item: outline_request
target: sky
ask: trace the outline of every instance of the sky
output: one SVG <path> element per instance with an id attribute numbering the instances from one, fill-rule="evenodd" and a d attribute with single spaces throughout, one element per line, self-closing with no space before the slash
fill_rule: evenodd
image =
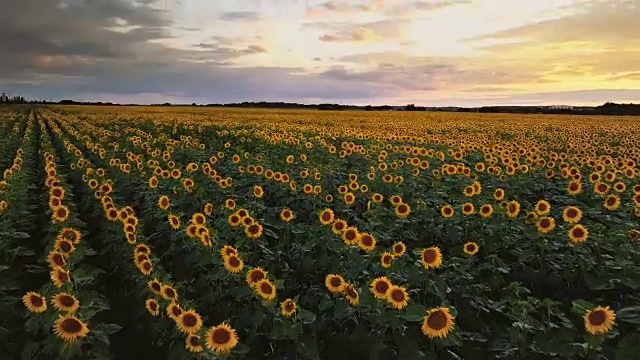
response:
<path id="1" fill-rule="evenodd" d="M 313 0 L 0 0 L 0 91 L 45 100 L 112 101 L 122 103 L 220 103 L 250 101 L 280 101 L 310 103 L 379 104 L 439 106 L 524 105 L 596 105 L 607 101 L 640 103 L 640 0 L 353 0 L 335 1 Z"/>

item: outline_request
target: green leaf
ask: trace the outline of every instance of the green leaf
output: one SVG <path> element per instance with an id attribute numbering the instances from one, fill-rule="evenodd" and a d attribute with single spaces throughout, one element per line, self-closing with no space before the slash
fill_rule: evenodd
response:
<path id="1" fill-rule="evenodd" d="M 301 309 L 297 317 L 299 319 L 305 324 L 309 324 L 313 323 L 316 319 L 316 314 L 304 309 Z"/>
<path id="2" fill-rule="evenodd" d="M 19 246 L 13 249 L 8 251 L 8 252 L 14 256 L 31 256 L 35 254 L 35 252 L 25 247 Z"/>
<path id="3" fill-rule="evenodd" d="M 640 324 L 640 306 L 636 306 L 634 307 L 630 307 L 624 308 L 616 312 L 616 319 L 626 322 L 634 324 Z"/>
<path id="4" fill-rule="evenodd" d="M 411 322 L 421 322 L 426 314 L 426 308 L 419 304 L 409 304 L 401 316 L 405 320 Z"/>
<path id="5" fill-rule="evenodd" d="M 585 300 L 580 299 L 572 302 L 572 311 L 576 314 L 583 315 L 588 311 L 596 307 L 595 305 Z"/>
<path id="6" fill-rule="evenodd" d="M 28 233 L 20 232 L 13 232 L 9 233 L 5 232 L 6 233 L 0 233 L 0 238 L 6 238 L 23 239 L 30 238 L 30 236 Z"/>

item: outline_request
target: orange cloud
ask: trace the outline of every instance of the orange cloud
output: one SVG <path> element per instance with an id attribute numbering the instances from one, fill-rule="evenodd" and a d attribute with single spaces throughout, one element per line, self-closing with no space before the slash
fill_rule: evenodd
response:
<path id="1" fill-rule="evenodd" d="M 364 27 L 359 27 L 350 31 L 337 34 L 325 34 L 318 38 L 322 41 L 329 42 L 346 42 L 350 41 L 363 42 L 379 41 L 383 40 L 382 36 L 381 36 L 374 31 L 368 28 Z"/>

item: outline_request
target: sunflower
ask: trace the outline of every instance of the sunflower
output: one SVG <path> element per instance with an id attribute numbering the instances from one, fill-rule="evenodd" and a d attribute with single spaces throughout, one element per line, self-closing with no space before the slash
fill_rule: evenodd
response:
<path id="1" fill-rule="evenodd" d="M 178 303 L 174 302 L 172 302 L 167 306 L 166 311 L 167 314 L 172 320 L 177 321 L 179 317 L 182 313 L 183 311 Z"/>
<path id="2" fill-rule="evenodd" d="M 464 215 L 470 215 L 474 213 L 475 211 L 474 205 L 472 203 L 468 202 L 463 204 L 462 205 L 461 210 Z"/>
<path id="3" fill-rule="evenodd" d="M 150 249 L 147 245 L 143 244 L 139 244 L 135 247 L 134 252 L 134 254 L 144 254 L 149 255 L 151 254 L 151 250 Z"/>
<path id="4" fill-rule="evenodd" d="M 203 323 L 201 318 L 199 314 L 193 310 L 186 310 L 188 311 L 183 311 L 176 321 L 178 329 L 184 333 L 188 334 L 191 333 L 197 333 L 201 328 Z"/>
<path id="5" fill-rule="evenodd" d="M 621 202 L 620 198 L 616 195 L 611 194 L 605 199 L 604 206 L 607 210 L 612 211 L 614 211 L 620 207 Z"/>
<path id="6" fill-rule="evenodd" d="M 63 199 L 65 194 L 65 189 L 59 186 L 53 186 L 52 188 L 51 186 L 49 193 L 50 197 L 55 198 Z"/>
<path id="7" fill-rule="evenodd" d="M 331 224 L 334 220 L 335 216 L 333 210 L 329 209 L 330 208 L 326 208 L 320 213 L 319 218 L 319 220 L 322 225 L 327 225 Z"/>
<path id="8" fill-rule="evenodd" d="M 284 208 L 280 213 L 280 217 L 283 221 L 288 223 L 289 222 L 294 218 L 294 214 L 293 213 L 289 208 Z"/>
<path id="9" fill-rule="evenodd" d="M 603 182 L 597 182 L 599 183 L 594 184 L 594 192 L 599 195 L 604 195 L 609 192 L 610 186 Z"/>
<path id="10" fill-rule="evenodd" d="M 206 203 L 203 210 L 206 216 L 211 216 L 214 210 L 214 208 L 213 204 L 210 203 Z"/>
<path id="11" fill-rule="evenodd" d="M 585 227 L 579 224 L 577 224 L 572 227 L 572 228 L 568 230 L 568 234 L 569 238 L 572 243 L 582 243 L 586 241 L 588 237 L 589 232 L 588 231 Z"/>
<path id="12" fill-rule="evenodd" d="M 79 308 L 80 304 L 78 300 L 72 295 L 67 293 L 57 293 L 51 301 L 55 309 L 59 311 L 65 311 L 69 313 L 73 313 Z"/>
<path id="13" fill-rule="evenodd" d="M 429 309 L 424 317 L 421 329 L 424 335 L 432 339 L 435 338 L 446 338 L 454 326 L 454 317 L 450 313 L 448 308 L 444 307 Z"/>
<path id="14" fill-rule="evenodd" d="M 251 216 L 247 216 L 242 218 L 242 223 L 245 228 L 252 225 L 256 222 Z"/>
<path id="15" fill-rule="evenodd" d="M 394 259 L 394 255 L 393 254 L 388 252 L 384 252 L 381 257 L 381 266 L 384 268 L 390 268 L 392 264 Z"/>
<path id="16" fill-rule="evenodd" d="M 555 226 L 555 220 L 551 217 L 541 217 L 537 222 L 536 227 L 538 231 L 545 234 L 549 233 L 554 230 Z"/>
<path id="17" fill-rule="evenodd" d="M 389 198 L 389 199 L 393 206 L 397 206 L 403 202 L 403 198 L 398 195 L 394 195 Z"/>
<path id="18" fill-rule="evenodd" d="M 387 293 L 392 285 L 390 280 L 386 277 L 378 277 L 372 281 L 370 285 L 370 289 L 376 299 L 384 300 L 387 299 Z"/>
<path id="19" fill-rule="evenodd" d="M 246 281 L 248 285 L 253 287 L 254 286 L 261 280 L 265 279 L 267 276 L 267 272 L 263 269 L 261 267 L 257 267 L 252 269 L 247 272 L 246 277 Z"/>
<path id="20" fill-rule="evenodd" d="M 399 309 L 403 309 L 408 305 L 409 297 L 407 293 L 405 288 L 399 286 L 391 285 L 386 293 L 386 298 L 387 302 L 391 304 L 394 308 Z"/>
<path id="21" fill-rule="evenodd" d="M 170 225 L 172 229 L 177 230 L 180 228 L 180 218 L 172 214 L 169 214 L 167 217 L 169 225 Z"/>
<path id="22" fill-rule="evenodd" d="M 601 335 L 609 332 L 612 328 L 615 322 L 616 316 L 614 312 L 610 310 L 609 306 L 603 307 L 599 306 L 594 309 L 587 311 L 583 317 L 586 330 L 589 334 L 594 335 Z"/>
<path id="23" fill-rule="evenodd" d="M 200 213 L 194 213 L 191 218 L 191 222 L 194 224 L 198 226 L 204 226 L 206 223 L 206 217 L 204 214 Z"/>
<path id="24" fill-rule="evenodd" d="M 27 292 L 22 298 L 23 303 L 27 309 L 31 312 L 36 313 L 41 313 L 47 310 L 47 305 L 45 297 L 35 292 Z"/>
<path id="25" fill-rule="evenodd" d="M 147 310 L 150 314 L 154 316 L 158 316 L 160 312 L 159 304 L 158 303 L 155 299 L 150 298 L 145 301 L 145 306 Z"/>
<path id="26" fill-rule="evenodd" d="M 66 261 L 65 256 L 61 253 L 56 251 L 52 251 L 48 254 L 47 259 L 47 261 L 50 267 L 50 268 L 59 267 L 63 267 L 66 265 Z"/>
<path id="27" fill-rule="evenodd" d="M 463 252 L 468 255 L 474 255 L 478 253 L 479 249 L 479 247 L 477 243 L 473 242 L 468 242 L 463 245 Z"/>
<path id="28" fill-rule="evenodd" d="M 332 225 L 332 232 L 337 235 L 341 235 L 345 230 L 348 226 L 346 222 L 346 221 L 338 219 L 334 221 Z"/>
<path id="29" fill-rule="evenodd" d="M 357 243 L 359 236 L 358 230 L 354 227 L 347 227 L 342 234 L 342 238 L 345 244 L 348 245 L 353 245 Z"/>
<path id="30" fill-rule="evenodd" d="M 76 317 L 72 315 L 60 315 L 54 324 L 54 332 L 58 337 L 67 342 L 71 342 L 75 341 L 79 338 L 86 337 L 89 331 L 88 327 L 81 320 Z"/>
<path id="31" fill-rule="evenodd" d="M 373 193 L 372 195 L 372 199 L 374 203 L 378 203 L 382 202 L 384 198 L 382 194 L 378 193 Z"/>
<path id="32" fill-rule="evenodd" d="M 236 255 L 231 255 L 224 258 L 224 266 L 227 271 L 234 274 L 240 272 L 243 268 L 244 265 L 242 260 Z"/>
<path id="33" fill-rule="evenodd" d="M 48 204 L 51 209 L 53 209 L 57 207 L 62 205 L 62 201 L 60 198 L 54 197 L 49 199 Z"/>
<path id="34" fill-rule="evenodd" d="M 53 210 L 52 215 L 51 217 L 53 222 L 57 223 L 61 223 L 66 221 L 68 218 L 69 214 L 69 210 L 66 206 L 62 205 L 61 206 L 55 207 Z"/>
<path id="35" fill-rule="evenodd" d="M 153 267 L 150 261 L 151 260 L 146 260 L 137 264 L 139 269 L 141 273 L 147 276 L 149 276 L 151 273 L 153 269 Z"/>
<path id="36" fill-rule="evenodd" d="M 260 185 L 255 185 L 253 189 L 253 195 L 257 198 L 262 198 L 264 194 L 264 191 Z"/>
<path id="37" fill-rule="evenodd" d="M 195 334 L 188 334 L 185 340 L 185 347 L 189 352 L 194 353 L 198 353 L 204 350 L 203 349 L 199 337 Z"/>
<path id="38" fill-rule="evenodd" d="M 325 281 L 325 285 L 328 290 L 332 293 L 334 293 L 334 294 L 343 292 L 346 283 L 342 276 L 341 276 L 337 274 L 330 274 L 326 276 Z"/>
<path id="39" fill-rule="evenodd" d="M 357 243 L 360 248 L 368 252 L 369 252 L 375 249 L 376 241 L 376 239 L 371 235 L 367 233 L 361 233 L 358 237 Z"/>
<path id="40" fill-rule="evenodd" d="M 501 201 L 503 200 L 505 196 L 505 192 L 503 189 L 499 188 L 496 188 L 494 192 L 494 199 L 497 201 Z"/>
<path id="41" fill-rule="evenodd" d="M 67 271 L 60 267 L 57 266 L 53 268 L 53 269 L 50 273 L 50 277 L 55 286 L 59 288 L 63 286 L 64 284 L 70 280 L 70 276 L 69 271 Z"/>
<path id="42" fill-rule="evenodd" d="M 230 226 L 235 227 L 239 226 L 242 222 L 242 218 L 236 213 L 233 213 L 229 215 L 227 220 Z"/>
<path id="43" fill-rule="evenodd" d="M 626 190 L 626 186 L 624 182 L 619 181 L 613 185 L 614 190 L 619 193 L 621 193 L 625 191 Z"/>
<path id="44" fill-rule="evenodd" d="M 484 218 L 488 218 L 492 215 L 494 210 L 492 205 L 490 204 L 485 204 L 480 207 L 479 212 L 480 216 Z"/>
<path id="45" fill-rule="evenodd" d="M 229 245 L 224 245 L 221 250 L 220 253 L 223 259 L 229 256 L 238 254 L 238 251 L 233 247 Z"/>
<path id="46" fill-rule="evenodd" d="M 275 287 L 269 280 L 265 278 L 257 282 L 254 288 L 255 292 L 263 299 L 269 301 L 275 299 L 276 295 L 276 291 Z"/>
<path id="47" fill-rule="evenodd" d="M 255 223 L 245 227 L 244 231 L 246 236 L 251 239 L 257 239 L 262 235 L 263 231 L 263 227 L 260 223 Z"/>
<path id="48" fill-rule="evenodd" d="M 551 207 L 549 203 L 545 200 L 539 200 L 535 205 L 535 210 L 538 215 L 546 215 L 550 213 L 551 209 Z"/>
<path id="49" fill-rule="evenodd" d="M 281 309 L 281 313 L 283 316 L 290 317 L 295 313 L 297 309 L 297 305 L 296 302 L 289 298 L 285 300 L 280 304 Z"/>
<path id="50" fill-rule="evenodd" d="M 79 244 L 81 239 L 81 234 L 77 229 L 68 227 L 60 230 L 58 234 L 58 238 L 63 239 L 70 241 L 75 245 Z"/>
<path id="51" fill-rule="evenodd" d="M 406 250 L 406 246 L 404 243 L 400 242 L 397 242 L 393 244 L 392 249 L 394 256 L 401 256 L 405 254 Z"/>
<path id="52" fill-rule="evenodd" d="M 350 305 L 355 306 L 359 303 L 360 297 L 359 299 L 359 294 L 356 288 L 351 284 L 345 284 L 343 291 L 343 294 L 350 304 Z"/>
<path id="53" fill-rule="evenodd" d="M 162 195 L 158 200 L 158 207 L 162 210 L 166 210 L 168 209 L 170 205 L 170 201 L 168 196 L 164 195 Z"/>
<path id="54" fill-rule="evenodd" d="M 407 204 L 402 202 L 398 204 L 395 208 L 394 212 L 397 217 L 401 218 L 405 218 L 410 214 L 411 210 L 410 206 Z"/>
<path id="55" fill-rule="evenodd" d="M 469 185 L 465 187 L 463 191 L 463 194 L 468 197 L 473 197 L 471 196 L 475 195 L 475 190 L 473 186 L 474 185 Z"/>
<path id="56" fill-rule="evenodd" d="M 213 351 L 218 355 L 226 354 L 232 350 L 238 343 L 238 337 L 234 329 L 225 323 L 223 323 L 217 326 L 209 328 L 206 333 L 206 346 L 209 350 Z"/>
<path id="57" fill-rule="evenodd" d="M 433 246 L 423 250 L 421 253 L 421 262 L 423 267 L 427 269 L 438 268 L 442 265 L 442 257 L 441 250 L 437 247 Z"/>
<path id="58" fill-rule="evenodd" d="M 571 181 L 567 187 L 567 192 L 571 195 L 576 195 L 581 193 L 582 191 L 582 183 L 579 181 Z"/>
<path id="59" fill-rule="evenodd" d="M 161 295 L 164 299 L 169 300 L 176 301 L 178 298 L 178 294 L 176 290 L 172 287 L 168 285 L 163 285 L 161 289 Z"/>
<path id="60" fill-rule="evenodd" d="M 515 218 L 519 215 L 521 208 L 520 203 L 514 200 L 508 202 L 506 208 L 507 214 L 511 219 Z"/>
<path id="61" fill-rule="evenodd" d="M 236 204 L 235 200 L 231 199 L 226 199 L 225 202 L 225 208 L 229 210 L 234 210 L 236 206 Z"/>

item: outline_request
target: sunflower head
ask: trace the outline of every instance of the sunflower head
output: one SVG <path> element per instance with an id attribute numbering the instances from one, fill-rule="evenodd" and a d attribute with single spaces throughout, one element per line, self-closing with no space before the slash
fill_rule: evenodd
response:
<path id="1" fill-rule="evenodd" d="M 274 285 L 267 279 L 262 279 L 255 284 L 254 289 L 257 294 L 263 299 L 267 301 L 270 301 L 276 298 L 276 289 Z"/>
<path id="2" fill-rule="evenodd" d="M 334 220 L 334 211 L 328 208 L 326 208 L 320 213 L 319 217 L 320 223 L 323 225 L 327 225 L 331 224 Z"/>
<path id="3" fill-rule="evenodd" d="M 194 333 L 198 332 L 202 326 L 202 320 L 199 314 L 193 310 L 188 310 L 182 312 L 179 316 L 176 321 L 177 326 L 180 331 L 187 334 Z"/>
<path id="4" fill-rule="evenodd" d="M 71 294 L 62 292 L 64 293 L 59 293 L 54 296 L 52 300 L 53 305 L 55 309 L 61 312 L 65 311 L 69 313 L 73 313 L 79 308 L 80 304 L 78 300 Z"/>
<path id="5" fill-rule="evenodd" d="M 54 333 L 61 339 L 66 342 L 73 342 L 80 338 L 86 337 L 89 332 L 89 330 L 85 323 L 78 318 L 72 315 L 60 315 L 54 324 Z"/>
<path id="6" fill-rule="evenodd" d="M 218 355 L 222 355 L 231 351 L 238 343 L 238 337 L 234 329 L 232 329 L 227 323 L 223 323 L 217 326 L 209 328 L 206 333 L 206 347 Z"/>
<path id="7" fill-rule="evenodd" d="M 160 312 L 160 307 L 158 303 L 155 299 L 150 298 L 145 301 L 145 306 L 147 310 L 150 314 L 154 316 L 158 316 Z"/>
<path id="8" fill-rule="evenodd" d="M 421 253 L 421 262 L 423 267 L 427 269 L 439 268 L 442 264 L 442 255 L 440 249 L 437 247 L 431 247 L 424 249 Z"/>
<path id="9" fill-rule="evenodd" d="M 297 305 L 296 302 L 289 298 L 285 300 L 280 304 L 281 310 L 282 315 L 286 317 L 290 317 L 295 313 L 297 309 Z"/>
<path id="10" fill-rule="evenodd" d="M 267 272 L 263 269 L 259 267 L 251 269 L 247 272 L 246 279 L 247 284 L 251 286 L 255 286 L 258 282 L 266 278 L 267 276 Z"/>
<path id="11" fill-rule="evenodd" d="M 371 234 L 365 233 L 361 233 L 358 238 L 358 244 L 360 248 L 368 252 L 369 252 L 375 249 L 376 241 L 376 240 Z"/>
<path id="12" fill-rule="evenodd" d="M 388 303 L 392 306 L 397 309 L 403 309 L 408 305 L 409 297 L 407 293 L 405 288 L 399 286 L 391 285 L 386 293 L 386 299 Z"/>
<path id="13" fill-rule="evenodd" d="M 198 353 L 203 351 L 203 348 L 199 337 L 195 334 L 188 334 L 185 340 L 185 347 L 189 352 L 194 353 Z"/>
<path id="14" fill-rule="evenodd" d="M 474 255 L 478 253 L 479 249 L 479 247 L 477 243 L 473 242 L 468 242 L 463 245 L 463 250 L 465 254 L 470 255 Z"/>
<path id="15" fill-rule="evenodd" d="M 372 281 L 370 285 L 370 289 L 376 299 L 385 300 L 387 297 L 387 293 L 392 285 L 390 280 L 386 277 L 378 277 Z"/>
<path id="16" fill-rule="evenodd" d="M 47 305 L 46 300 L 44 296 L 34 292 L 29 292 L 24 295 L 22 299 L 23 303 L 27 309 L 31 312 L 36 313 L 41 313 L 47 310 Z"/>
<path id="17" fill-rule="evenodd" d="M 337 274 L 330 274 L 326 276 L 325 281 L 325 285 L 328 290 L 332 293 L 341 293 L 344 289 L 346 283 L 342 276 L 341 276 Z"/>
<path id="18" fill-rule="evenodd" d="M 224 258 L 224 263 L 225 269 L 229 272 L 234 274 L 240 272 L 243 268 L 244 265 L 243 262 L 237 254 L 233 254 Z"/>
<path id="19" fill-rule="evenodd" d="M 448 308 L 444 307 L 429 309 L 424 317 L 421 329 L 424 335 L 432 339 L 435 338 L 446 338 L 454 326 L 454 317 L 450 313 Z"/>
<path id="20" fill-rule="evenodd" d="M 609 332 L 612 328 L 615 322 L 616 316 L 614 312 L 607 306 L 605 307 L 599 306 L 594 309 L 588 311 L 583 315 L 584 320 L 585 328 L 588 333 L 592 335 L 601 335 Z"/>
<path id="21" fill-rule="evenodd" d="M 397 242 L 393 244 L 392 248 L 394 256 L 401 256 L 405 254 L 406 250 L 406 245 L 402 242 Z"/>

